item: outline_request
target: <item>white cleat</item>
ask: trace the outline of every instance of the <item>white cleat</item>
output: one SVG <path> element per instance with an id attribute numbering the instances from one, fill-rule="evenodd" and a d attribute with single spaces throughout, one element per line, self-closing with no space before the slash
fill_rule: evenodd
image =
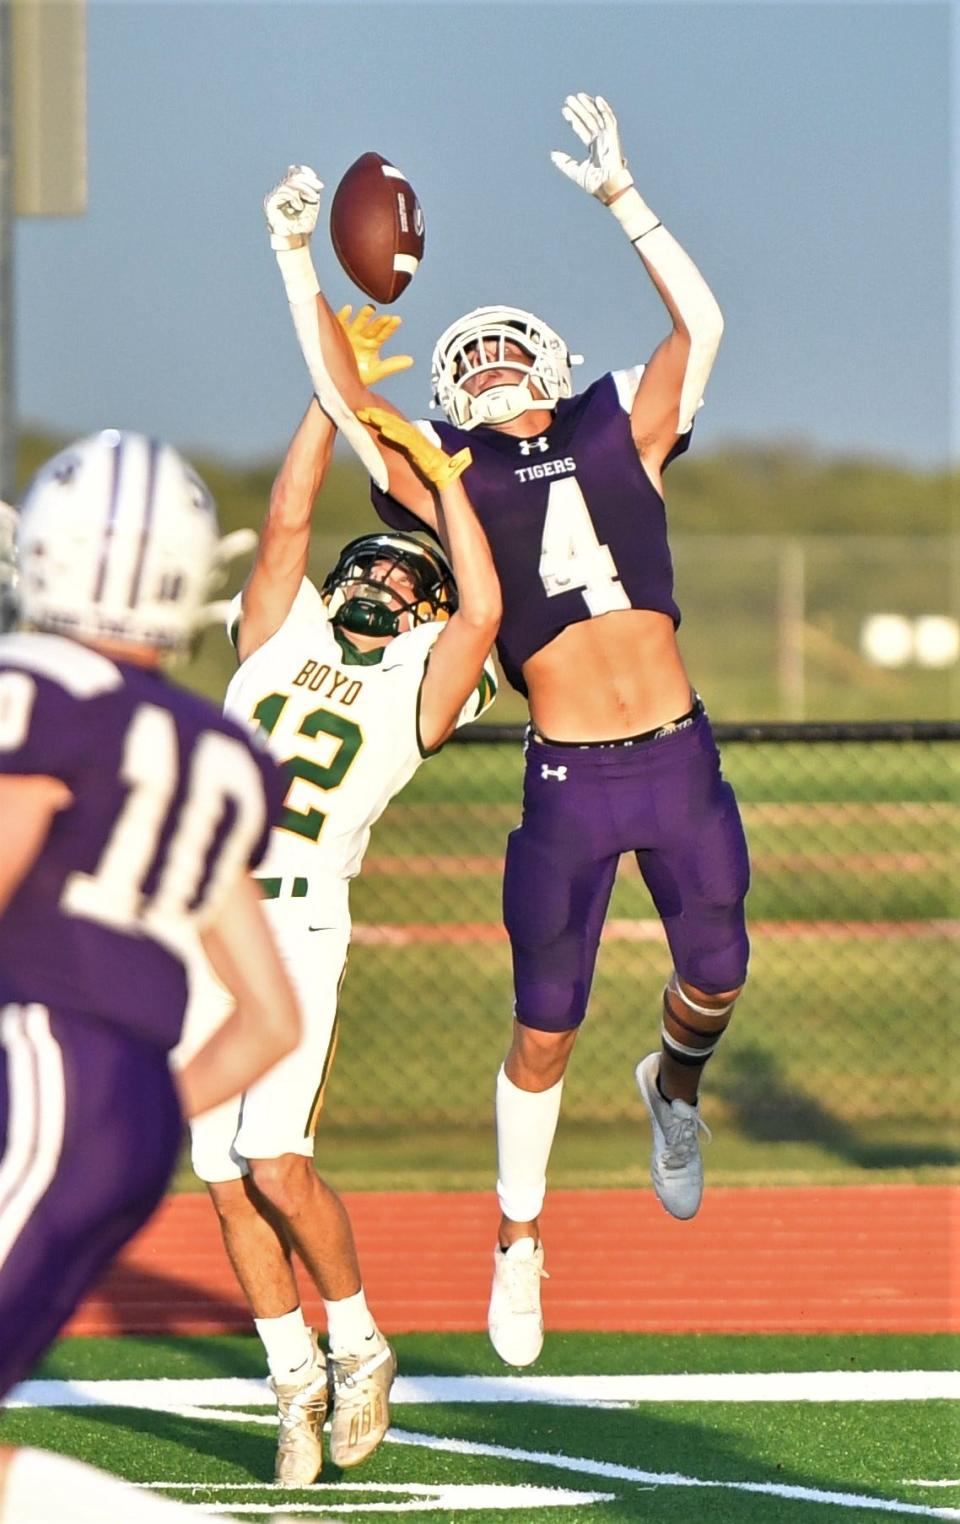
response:
<path id="1" fill-rule="evenodd" d="M 271 1379 L 269 1383 L 278 1400 L 279 1432 L 275 1471 L 276 1482 L 285 1487 L 302 1487 L 311 1485 L 321 1472 L 323 1461 L 322 1435 L 328 1407 L 328 1376 L 324 1353 L 316 1346 L 316 1336 L 312 1335 L 315 1355 L 303 1382 L 279 1383 Z"/>
<path id="2" fill-rule="evenodd" d="M 544 1337 L 540 1282 L 548 1276 L 543 1267 L 544 1257 L 543 1247 L 528 1236 L 515 1241 L 505 1252 L 498 1246 L 494 1252 L 494 1274 L 488 1314 L 488 1330 L 493 1347 L 505 1363 L 519 1367 L 530 1365 L 537 1359 L 542 1349 Z"/>
<path id="3" fill-rule="evenodd" d="M 359 1464 L 375 1451 L 386 1435 L 390 1422 L 389 1395 L 397 1370 L 396 1355 L 379 1331 L 370 1339 L 368 1352 L 330 1358 L 333 1393 L 333 1409 L 331 1425 L 330 1458 L 335 1465 L 345 1469 Z"/>
<path id="4" fill-rule="evenodd" d="M 700 1206 L 703 1188 L 703 1172 L 698 1134 L 702 1131 L 708 1140 L 712 1135 L 701 1118 L 698 1107 L 679 1099 L 669 1102 L 661 1096 L 656 1083 L 661 1054 L 653 1052 L 637 1065 L 635 1075 L 641 1097 L 649 1113 L 653 1134 L 653 1150 L 651 1162 L 651 1176 L 658 1199 L 670 1214 L 681 1220 L 692 1218 Z"/>

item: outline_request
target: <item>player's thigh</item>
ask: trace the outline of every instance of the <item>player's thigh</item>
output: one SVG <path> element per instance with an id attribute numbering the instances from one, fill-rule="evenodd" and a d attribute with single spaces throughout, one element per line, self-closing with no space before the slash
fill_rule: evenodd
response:
<path id="1" fill-rule="evenodd" d="M 278 1157 L 289 1152 L 313 1156 L 313 1141 L 336 1051 L 338 994 L 345 969 L 349 938 L 349 925 L 310 931 L 304 925 L 298 933 L 287 933 L 280 948 L 301 1007 L 302 1027 L 299 1045 L 255 1083 L 243 1096 L 240 1124 L 232 1147 L 241 1160 Z"/>
<path id="2" fill-rule="evenodd" d="M 566 1030 L 579 1024 L 585 1016 L 602 927 L 616 871 L 616 856 L 598 858 L 591 855 L 591 844 L 576 835 L 576 821 L 571 819 L 567 833 L 538 830 L 538 822 L 529 818 L 509 836 L 504 873 L 503 912 L 512 952 L 516 1019 L 523 1025 L 546 1030 Z"/>
<path id="3" fill-rule="evenodd" d="M 732 789 L 705 757 L 698 766 L 689 768 L 689 797 L 685 806 L 675 812 L 667 838 L 654 848 L 637 853 L 640 869 L 664 925 L 675 966 L 680 977 L 707 993 L 721 992 L 741 986 L 746 978 L 749 947 L 745 921 L 745 901 L 750 875 L 747 845 L 738 806 Z"/>
<path id="4" fill-rule="evenodd" d="M 119 1249 L 150 1216 L 164 1192 L 176 1159 L 181 1131 L 180 1112 L 165 1053 L 129 1039 L 108 1024 L 58 1016 L 41 1006 L 7 1007 L 0 1019 L 0 1193 L 5 1207 L 0 1219 L 0 1392 L 20 1377 L 51 1340 Z"/>

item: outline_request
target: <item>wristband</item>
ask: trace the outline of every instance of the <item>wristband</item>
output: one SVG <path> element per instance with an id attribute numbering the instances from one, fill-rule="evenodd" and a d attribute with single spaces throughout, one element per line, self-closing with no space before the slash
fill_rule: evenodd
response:
<path id="1" fill-rule="evenodd" d="M 308 245 L 306 243 L 300 247 L 275 250 L 276 258 L 284 283 L 288 301 L 291 306 L 310 301 L 319 294 L 320 288 Z"/>
<path id="2" fill-rule="evenodd" d="M 645 203 L 633 184 L 614 201 L 607 204 L 608 209 L 623 228 L 629 240 L 634 243 L 660 225 L 660 220 Z"/>

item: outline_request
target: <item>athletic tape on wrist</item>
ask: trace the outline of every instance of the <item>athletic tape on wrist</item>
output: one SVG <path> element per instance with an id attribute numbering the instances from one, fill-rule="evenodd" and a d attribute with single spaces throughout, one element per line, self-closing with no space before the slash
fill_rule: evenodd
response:
<path id="1" fill-rule="evenodd" d="M 301 247 L 275 250 L 276 259 L 284 282 L 288 301 L 291 306 L 312 300 L 319 294 L 320 288 L 308 244 Z"/>

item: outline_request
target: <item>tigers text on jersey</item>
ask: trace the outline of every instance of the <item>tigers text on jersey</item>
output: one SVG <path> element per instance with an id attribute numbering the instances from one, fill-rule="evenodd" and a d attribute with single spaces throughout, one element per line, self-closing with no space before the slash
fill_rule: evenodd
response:
<path id="1" fill-rule="evenodd" d="M 483 425 L 467 433 L 443 422 L 421 427 L 451 454 L 468 445 L 474 460 L 462 479 L 489 541 L 502 589 L 503 617 L 496 647 L 507 679 L 523 693 L 522 664 L 571 624 L 619 609 L 648 609 L 665 613 L 678 625 L 681 616 L 673 597 L 673 575 L 663 500 L 642 467 L 630 429 L 630 411 L 643 368 L 608 373 L 579 395 L 559 402 L 546 433 L 526 440 Z M 422 522 L 374 485 L 371 496 L 379 516 L 394 528 L 424 530 Z M 689 432 L 678 440 L 670 459 L 688 448 Z"/>
<path id="2" fill-rule="evenodd" d="M 248 725 L 259 725 L 266 733 L 270 749 L 284 763 L 290 786 L 261 871 L 266 877 L 290 873 L 346 880 L 358 873 L 373 825 L 393 796 L 407 783 L 424 758 L 418 728 L 420 690 L 430 652 L 444 626 L 441 622 L 419 625 L 372 652 L 361 653 L 333 628 L 317 589 L 305 579 L 281 628 L 243 662 L 227 688 L 224 711 Z M 489 663 L 479 686 L 460 713 L 458 725 L 469 722 L 488 708 L 495 694 L 495 677 Z"/>
<path id="3" fill-rule="evenodd" d="M 43 846 L 0 918 L 0 1004 L 29 1001 L 104 1018 L 165 1049 L 178 1042 L 186 998 L 186 975 L 178 949 L 215 913 L 219 899 L 241 872 L 259 863 L 281 803 L 284 780 L 266 751 L 204 699 L 172 685 L 159 672 L 109 658 L 66 637 L 20 632 L 0 638 L 0 774 L 62 779 L 73 800 L 55 816 Z"/>

